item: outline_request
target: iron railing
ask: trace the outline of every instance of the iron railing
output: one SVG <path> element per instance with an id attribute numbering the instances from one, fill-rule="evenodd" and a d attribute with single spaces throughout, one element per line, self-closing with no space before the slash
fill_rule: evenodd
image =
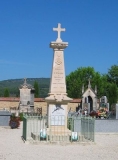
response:
<path id="1" fill-rule="evenodd" d="M 25 113 L 23 117 L 23 138 L 27 141 L 31 140 L 38 141 L 46 141 L 51 142 L 60 141 L 69 142 L 78 141 L 82 140 L 83 141 L 87 140 L 94 141 L 94 125 L 95 125 L 94 121 L 95 120 L 90 117 L 67 117 L 63 116 L 63 117 L 58 116 L 54 117 L 40 116 L 36 114 L 32 113 L 28 114 L 29 113 Z M 81 138 L 82 136 L 83 138 L 83 139 Z M 67 123 L 67 127 L 66 125 Z"/>
<path id="2" fill-rule="evenodd" d="M 94 142 L 95 140 L 95 119 L 91 117 L 82 117 L 81 120 L 81 135 L 83 135 L 85 139 L 90 140 Z"/>

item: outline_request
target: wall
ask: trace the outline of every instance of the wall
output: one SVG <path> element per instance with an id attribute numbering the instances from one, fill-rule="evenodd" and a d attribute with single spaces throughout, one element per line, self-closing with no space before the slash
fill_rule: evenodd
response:
<path id="1" fill-rule="evenodd" d="M 0 109 L 4 109 L 5 108 L 9 110 L 11 106 L 12 107 L 18 107 L 19 101 L 16 102 L 12 101 L 0 101 Z M 42 113 L 43 115 L 47 114 L 47 103 L 45 102 L 34 102 L 35 111 L 38 106 L 39 108 L 42 107 Z M 76 111 L 76 107 L 78 107 L 78 103 L 69 103 L 68 106 L 68 112 L 70 109 L 70 107 L 72 112 Z"/>
<path id="2" fill-rule="evenodd" d="M 118 124 L 118 120 L 113 119 L 115 120 L 111 119 L 105 120 L 106 119 L 101 120 L 97 120 L 96 118 L 95 123 L 95 132 L 98 133 L 117 133 L 118 135 L 118 126 L 117 128 Z"/>

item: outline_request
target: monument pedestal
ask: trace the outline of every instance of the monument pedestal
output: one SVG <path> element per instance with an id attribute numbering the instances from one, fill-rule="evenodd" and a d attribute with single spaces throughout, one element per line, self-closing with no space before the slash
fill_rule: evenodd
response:
<path id="1" fill-rule="evenodd" d="M 49 140 L 54 142 L 59 141 L 68 141 L 69 143 L 71 135 L 71 131 L 68 129 L 64 127 L 58 126 L 54 126 L 56 127 L 51 126 L 50 128 L 47 128 L 47 135 Z"/>
<path id="2" fill-rule="evenodd" d="M 55 136 L 59 135 L 62 136 L 68 136 L 72 133 L 71 132 L 67 127 L 67 104 L 55 103 L 52 104 L 51 102 L 49 105 L 48 103 L 48 123 L 47 134 Z"/>

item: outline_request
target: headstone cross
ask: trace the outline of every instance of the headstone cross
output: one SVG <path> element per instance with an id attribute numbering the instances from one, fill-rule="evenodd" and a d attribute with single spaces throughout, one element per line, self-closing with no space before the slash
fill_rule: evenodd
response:
<path id="1" fill-rule="evenodd" d="M 66 30 L 64 29 L 66 28 L 61 28 L 61 24 L 59 22 L 58 24 L 58 28 L 53 28 L 53 31 L 57 31 L 58 32 L 58 36 L 56 42 L 62 42 L 61 37 L 61 32 Z"/>
<path id="2" fill-rule="evenodd" d="M 90 77 L 88 80 L 88 88 L 91 88 Z"/>
<path id="3" fill-rule="evenodd" d="M 27 78 L 24 78 L 24 85 L 28 84 L 27 83 Z"/>

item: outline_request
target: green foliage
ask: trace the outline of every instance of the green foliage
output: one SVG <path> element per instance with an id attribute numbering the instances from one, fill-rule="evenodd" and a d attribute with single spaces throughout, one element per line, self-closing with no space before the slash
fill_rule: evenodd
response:
<path id="1" fill-rule="evenodd" d="M 72 97 L 73 98 L 81 98 L 82 94 L 82 86 L 84 83 L 85 89 L 87 89 L 88 83 L 88 79 L 90 78 L 92 82 L 91 81 L 92 88 L 95 88 L 95 85 L 97 85 L 98 91 L 98 97 L 102 96 L 102 95 L 105 91 L 106 90 L 105 86 L 106 88 L 106 83 L 107 79 L 105 75 L 103 77 L 99 72 L 95 72 L 94 68 L 92 67 L 83 67 L 79 68 L 73 72 L 72 72 L 66 77 L 67 89 L 68 96 Z"/>
<path id="2" fill-rule="evenodd" d="M 83 83 L 86 91 L 88 84 L 88 80 L 90 77 L 91 81 L 91 86 L 94 90 L 95 84 L 97 87 L 97 97 L 99 98 L 104 95 L 105 97 L 106 95 L 110 104 L 117 103 L 118 97 L 118 66 L 116 65 L 115 65 L 110 68 L 112 69 L 109 69 L 108 74 L 101 75 L 99 72 L 95 72 L 94 68 L 90 67 L 83 67 L 79 68 L 73 72 L 72 72 L 66 77 L 67 89 L 68 96 L 74 98 L 81 98 L 82 94 L 81 90 L 82 90 Z"/>
<path id="3" fill-rule="evenodd" d="M 4 97 L 9 97 L 9 89 L 7 88 L 5 88 L 4 93 Z"/>
<path id="4" fill-rule="evenodd" d="M 118 65 L 112 65 L 110 69 L 108 71 L 108 75 L 107 73 L 108 79 L 108 81 L 111 82 L 116 83 L 116 84 L 118 88 Z"/>
<path id="5" fill-rule="evenodd" d="M 21 121 L 23 121 L 23 113 L 21 113 L 19 114 L 20 120 Z"/>
<path id="6" fill-rule="evenodd" d="M 118 97 L 118 89 L 116 84 L 114 83 L 109 83 L 108 85 L 108 89 L 107 96 L 109 101 L 110 107 L 113 103 L 117 103 Z"/>
<path id="7" fill-rule="evenodd" d="M 37 81 L 34 82 L 35 96 L 34 94 L 35 98 L 37 98 L 39 97 L 39 85 Z"/>

